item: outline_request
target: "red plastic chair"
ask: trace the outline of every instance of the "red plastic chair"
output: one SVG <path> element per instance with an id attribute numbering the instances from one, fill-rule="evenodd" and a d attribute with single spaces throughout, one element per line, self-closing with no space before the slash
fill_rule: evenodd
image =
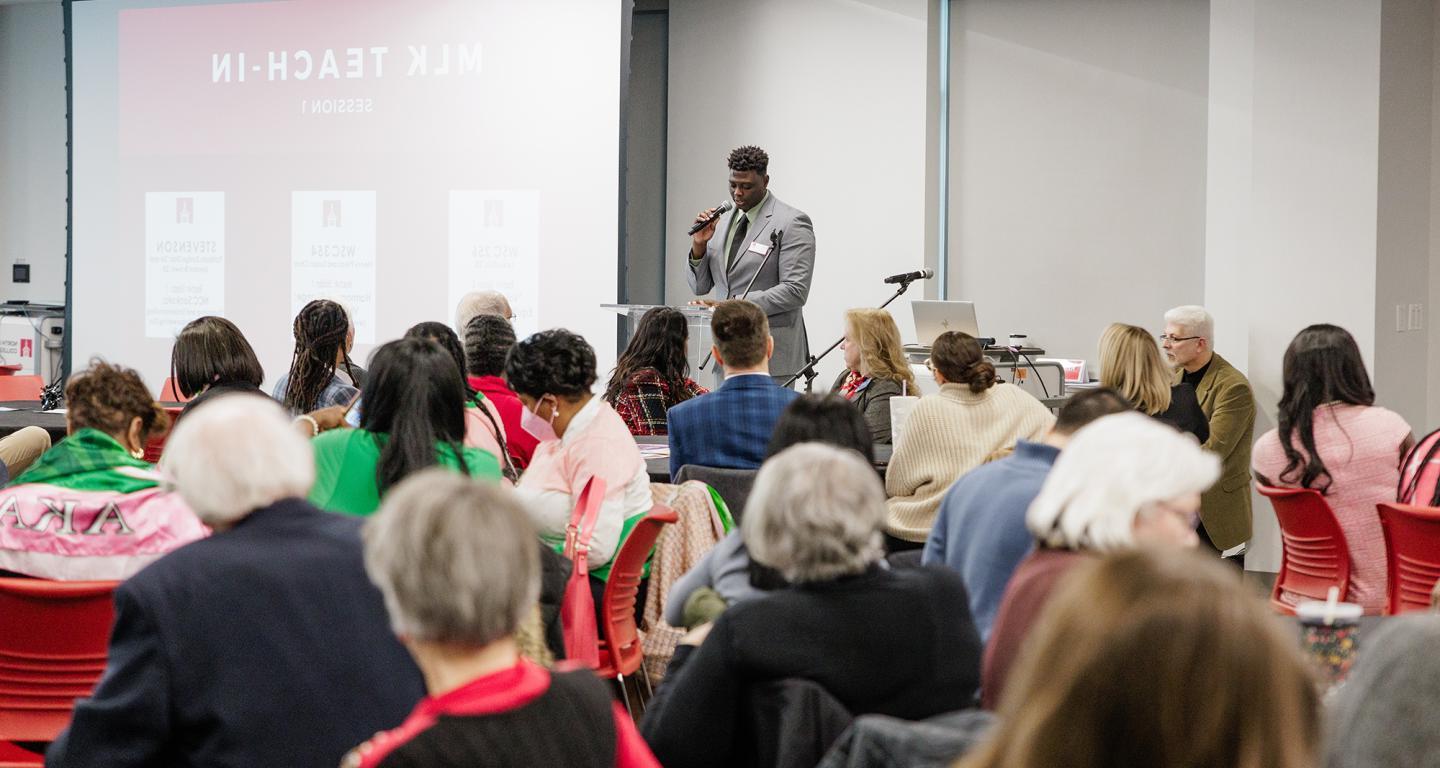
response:
<path id="1" fill-rule="evenodd" d="M 0 401 L 39 401 L 44 385 L 42 377 L 37 375 L 16 375 L 0 377 Z"/>
<path id="2" fill-rule="evenodd" d="M 1387 551 L 1387 600 L 1386 613 L 1391 615 L 1428 609 L 1432 590 L 1440 577 L 1440 509 L 1410 505 L 1381 503 L 1377 506 Z"/>
<path id="3" fill-rule="evenodd" d="M 635 619 L 637 594 L 644 567 L 664 525 L 678 522 L 676 511 L 656 503 L 649 512 L 636 524 L 622 544 L 612 564 L 601 602 L 601 637 L 599 645 L 599 667 L 595 670 L 598 676 L 619 681 L 626 706 L 630 711 L 629 696 L 625 694 L 625 676 L 634 674 L 643 664 L 642 645 Z"/>
<path id="4" fill-rule="evenodd" d="M 164 382 L 158 396 L 158 401 L 163 403 L 176 402 L 187 402 L 192 398 L 183 396 L 178 389 L 173 378 L 167 377 Z"/>
<path id="5" fill-rule="evenodd" d="M 164 408 L 170 418 L 170 424 L 166 431 L 160 435 L 150 438 L 147 442 L 144 449 L 144 460 L 151 463 L 157 463 L 160 459 L 169 436 L 173 431 L 184 408 L 168 407 Z"/>
<path id="6" fill-rule="evenodd" d="M 89 696 L 106 665 L 109 635 L 113 619 L 113 591 L 117 582 L 66 582 L 20 578 L 0 578 L 0 739 L 15 742 L 51 742 L 69 722 L 76 698 Z M 0 749 L 0 760 L 10 757 Z"/>
<path id="7" fill-rule="evenodd" d="M 1272 606 L 1282 613 L 1293 614 L 1295 607 L 1280 600 L 1281 593 L 1286 592 L 1317 600 L 1326 600 L 1330 587 L 1338 587 L 1341 599 L 1345 598 L 1350 585 L 1351 561 L 1346 538 L 1333 511 L 1320 493 L 1310 489 L 1275 488 L 1259 486 L 1258 491 L 1269 499 L 1275 511 L 1281 532 L 1283 548 L 1282 564 L 1271 597 Z"/>

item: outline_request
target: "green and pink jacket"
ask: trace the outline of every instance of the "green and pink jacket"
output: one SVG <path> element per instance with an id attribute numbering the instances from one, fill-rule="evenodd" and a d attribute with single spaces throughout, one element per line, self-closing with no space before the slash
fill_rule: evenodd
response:
<path id="1" fill-rule="evenodd" d="M 0 569 L 33 577 L 63 580 L 123 580 L 173 549 L 208 535 L 208 530 L 177 494 L 160 488 L 160 476 L 149 463 L 133 458 L 116 440 L 96 429 L 82 428 L 46 452 L 33 466 L 0 492 Z"/>

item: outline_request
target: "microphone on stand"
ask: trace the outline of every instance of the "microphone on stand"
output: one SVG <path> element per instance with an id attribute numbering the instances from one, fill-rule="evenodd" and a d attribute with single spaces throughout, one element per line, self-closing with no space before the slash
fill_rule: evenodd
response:
<path id="1" fill-rule="evenodd" d="M 897 274 L 884 278 L 883 282 L 887 284 L 908 283 L 917 280 L 931 279 L 934 275 L 934 271 L 929 269 L 921 269 L 923 270 Z"/>
<path id="2" fill-rule="evenodd" d="M 695 222 L 689 230 L 687 234 L 692 236 L 720 218 L 724 214 L 733 208 L 733 203 L 728 198 L 719 205 L 712 209 L 711 213 L 699 221 Z"/>

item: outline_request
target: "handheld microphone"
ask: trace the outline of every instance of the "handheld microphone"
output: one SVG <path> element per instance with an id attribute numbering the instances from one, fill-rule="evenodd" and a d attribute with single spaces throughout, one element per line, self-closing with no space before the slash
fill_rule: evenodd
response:
<path id="1" fill-rule="evenodd" d="M 887 277 L 882 281 L 887 284 L 906 283 L 916 280 L 931 279 L 934 275 L 934 271 L 929 269 L 922 269 L 922 270 L 898 274 Z"/>
<path id="2" fill-rule="evenodd" d="M 720 218 L 725 213 L 733 208 L 733 203 L 728 198 L 718 206 L 714 208 L 710 214 L 703 219 L 693 224 L 686 234 L 693 235 Z"/>

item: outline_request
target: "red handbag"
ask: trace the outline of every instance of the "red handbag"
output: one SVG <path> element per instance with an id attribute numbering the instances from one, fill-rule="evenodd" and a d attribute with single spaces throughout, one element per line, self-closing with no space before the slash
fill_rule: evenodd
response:
<path id="1" fill-rule="evenodd" d="M 588 555 L 590 542 L 605 494 L 606 486 L 604 479 L 593 476 L 588 479 L 579 496 L 567 528 L 564 555 L 575 564 L 566 587 L 561 609 L 562 633 L 568 660 L 589 668 L 596 668 L 599 664 L 598 642 L 599 638 L 593 594 L 591 590 L 588 569 Z"/>

